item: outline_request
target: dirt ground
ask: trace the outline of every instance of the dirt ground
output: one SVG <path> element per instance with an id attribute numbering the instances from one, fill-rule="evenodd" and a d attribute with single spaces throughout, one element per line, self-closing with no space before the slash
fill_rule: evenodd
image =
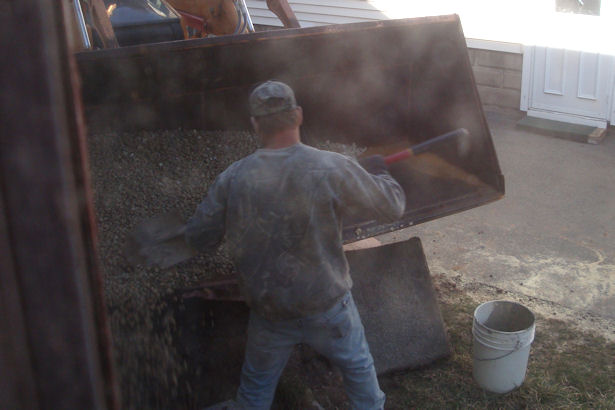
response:
<path id="1" fill-rule="evenodd" d="M 577 390 L 578 386 L 567 384 L 566 375 L 562 381 L 543 379 L 542 372 L 551 369 L 551 362 L 558 362 L 570 379 L 576 378 L 579 364 L 566 358 L 572 345 L 578 345 L 587 352 L 585 365 L 595 369 L 596 374 L 601 373 L 600 379 L 607 378 L 613 359 L 608 357 L 613 348 L 613 324 L 591 315 L 580 317 L 574 312 L 545 301 L 512 293 L 492 286 L 483 286 L 462 281 L 459 277 L 452 279 L 443 272 L 431 275 L 451 341 L 453 355 L 419 369 L 411 369 L 379 377 L 381 387 L 387 395 L 387 409 L 423 408 L 441 408 L 439 403 L 429 401 L 429 397 L 435 394 L 442 394 L 441 401 L 447 405 L 464 407 L 463 402 L 471 403 L 472 408 L 551 408 L 547 403 L 553 399 L 555 408 L 566 402 L 572 408 L 591 408 L 596 404 L 589 390 Z M 518 301 L 536 314 L 537 338 L 530 351 L 530 363 L 525 383 L 522 388 L 506 395 L 489 395 L 481 391 L 472 378 L 471 344 L 471 305 L 476 306 L 485 301 L 500 299 Z M 276 408 L 310 409 L 348 409 L 339 374 L 322 359 L 299 348 L 282 378 L 276 397 Z M 592 356 L 595 349 L 604 350 L 605 357 Z M 453 388 L 447 384 L 454 380 L 461 385 Z M 596 368 L 603 361 L 609 362 L 604 367 L 608 370 Z M 576 396 L 586 396 L 577 402 L 571 401 Z M 605 338 L 607 342 L 600 342 L 600 336 Z M 463 324 L 456 323 L 458 319 L 463 319 Z M 596 389 L 604 391 L 604 385 Z M 455 398 L 458 393 L 464 397 Z"/>
<path id="2" fill-rule="evenodd" d="M 535 313 L 544 317 L 555 318 L 567 322 L 570 326 L 575 328 L 582 332 L 589 332 L 598 334 L 607 340 L 611 341 L 615 341 L 615 322 L 609 318 L 605 318 L 589 312 L 580 312 L 543 299 L 520 294 L 502 289 L 498 287 L 469 281 L 464 279 L 461 275 L 458 274 L 453 277 L 453 281 L 460 290 L 476 301 L 477 305 L 485 301 L 503 299 L 516 301 L 527 307 Z M 442 297 L 447 299 L 447 293 L 443 292 Z M 441 280 L 447 276 L 440 276 Z M 538 320 L 537 324 L 539 327 L 540 323 Z"/>

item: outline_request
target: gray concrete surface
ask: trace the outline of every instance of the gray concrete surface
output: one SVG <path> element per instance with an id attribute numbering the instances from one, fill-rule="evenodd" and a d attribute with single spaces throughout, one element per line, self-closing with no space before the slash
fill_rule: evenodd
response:
<path id="1" fill-rule="evenodd" d="M 478 302 L 496 299 L 514 299 L 545 315 L 571 320 L 581 327 L 600 331 L 611 340 L 615 338 L 615 136 L 612 129 L 599 146 L 542 135 L 517 128 L 516 119 L 488 111 L 487 116 L 506 185 L 506 195 L 502 200 L 461 213 L 396 232 L 379 239 L 384 242 L 399 240 L 413 236 L 421 238 L 432 275 L 441 275 L 456 282 L 474 296 Z"/>

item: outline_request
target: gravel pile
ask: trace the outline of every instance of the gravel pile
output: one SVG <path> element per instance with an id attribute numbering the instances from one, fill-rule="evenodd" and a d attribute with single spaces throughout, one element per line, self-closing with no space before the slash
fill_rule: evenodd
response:
<path id="1" fill-rule="evenodd" d="M 191 386 L 184 376 L 189 365 L 173 345 L 173 338 L 177 331 L 172 305 L 177 303 L 177 290 L 195 287 L 202 281 L 212 277 L 233 272 L 232 264 L 226 255 L 223 246 L 213 253 L 200 255 L 187 262 L 165 270 L 130 266 L 122 252 L 128 232 L 142 220 L 164 213 L 174 212 L 187 219 L 204 196 L 209 185 L 215 177 L 233 162 L 253 152 L 258 147 L 257 138 L 249 132 L 211 132 L 178 129 L 124 133 L 102 133 L 89 136 L 91 171 L 99 234 L 99 249 L 104 278 L 105 293 L 114 345 L 114 354 L 124 408 L 129 409 L 190 407 Z M 323 140 L 317 147 L 343 153 L 350 156 L 357 156 L 365 150 L 352 145 L 344 145 Z"/>

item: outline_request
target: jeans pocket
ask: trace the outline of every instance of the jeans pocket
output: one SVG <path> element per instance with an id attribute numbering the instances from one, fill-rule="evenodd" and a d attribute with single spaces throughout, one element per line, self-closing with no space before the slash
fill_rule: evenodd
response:
<path id="1" fill-rule="evenodd" d="M 340 339 L 346 336 L 350 331 L 352 327 L 352 320 L 351 299 L 350 295 L 346 295 L 342 300 L 335 305 L 335 309 L 332 309 L 331 314 L 327 318 L 324 324 L 330 337 L 334 339 Z"/>

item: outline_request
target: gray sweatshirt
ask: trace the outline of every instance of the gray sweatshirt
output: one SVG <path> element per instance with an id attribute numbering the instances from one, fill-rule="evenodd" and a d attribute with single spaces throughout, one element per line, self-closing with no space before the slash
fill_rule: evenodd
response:
<path id="1" fill-rule="evenodd" d="M 281 320 L 299 318 L 323 312 L 335 304 L 353 285 L 342 243 L 342 219 L 355 215 L 390 223 L 401 217 L 405 206 L 404 192 L 398 183 L 385 171 L 378 175 L 369 174 L 355 161 L 340 154 L 316 149 L 300 143 L 284 149 L 261 149 L 234 163 L 218 176 L 187 225 L 186 239 L 190 245 L 198 249 L 217 247 L 226 234 L 228 248 L 239 274 L 242 291 L 248 305 L 262 316 L 270 320 Z"/>

